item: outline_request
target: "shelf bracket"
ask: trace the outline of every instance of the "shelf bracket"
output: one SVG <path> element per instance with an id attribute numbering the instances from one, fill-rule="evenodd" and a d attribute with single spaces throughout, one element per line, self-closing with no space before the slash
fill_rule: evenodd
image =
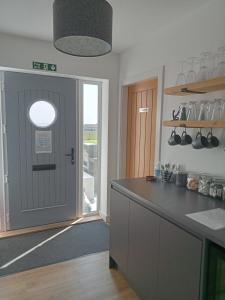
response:
<path id="1" fill-rule="evenodd" d="M 198 91 L 200 92 L 190 90 L 187 88 L 182 88 L 181 91 L 182 93 L 197 94 L 206 94 L 206 92 L 204 92 Z"/>

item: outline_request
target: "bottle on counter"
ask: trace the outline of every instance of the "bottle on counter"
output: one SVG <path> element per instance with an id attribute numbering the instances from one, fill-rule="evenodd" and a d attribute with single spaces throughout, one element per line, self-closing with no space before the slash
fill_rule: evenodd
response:
<path id="1" fill-rule="evenodd" d="M 160 178 L 161 176 L 161 165 L 159 161 L 155 166 L 154 171 L 154 173 L 155 177 Z"/>

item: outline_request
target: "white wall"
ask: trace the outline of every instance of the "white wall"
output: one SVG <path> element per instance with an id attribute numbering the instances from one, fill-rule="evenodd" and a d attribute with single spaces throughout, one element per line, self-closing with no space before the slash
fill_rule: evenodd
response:
<path id="1" fill-rule="evenodd" d="M 178 68 L 178 61 L 190 57 L 199 55 L 202 51 L 207 50 L 215 51 L 220 46 L 225 45 L 225 0 L 215 0 L 205 4 L 202 8 L 181 20 L 178 16 L 172 25 L 161 31 L 156 35 L 151 35 L 146 32 L 146 40 L 143 44 L 127 50 L 121 55 L 120 64 L 120 83 L 126 82 L 128 78 L 134 77 L 138 74 L 142 74 L 165 64 L 165 87 L 175 85 Z M 193 150 L 191 146 L 187 146 L 168 147 L 167 140 L 172 129 L 164 128 L 162 140 L 162 161 L 169 161 L 184 164 L 188 170 L 206 172 L 221 175 L 225 175 L 225 153 L 223 147 L 211 150 Z M 177 108 L 178 104 L 185 100 L 202 99 L 212 100 L 216 96 L 223 96 L 225 99 L 225 92 L 213 93 L 202 96 L 193 96 L 183 99 L 179 97 L 167 96 L 164 97 L 163 113 L 163 119 L 171 119 L 171 112 L 173 108 Z M 224 130 L 217 129 L 215 132 L 222 138 L 223 145 L 225 145 L 225 134 Z"/>
<path id="2" fill-rule="evenodd" d="M 54 48 L 50 42 L 17 37 L 3 34 L 0 34 L 0 66 L 22 69 L 32 69 L 32 61 L 37 61 L 53 63 L 57 64 L 57 72 L 63 74 L 76 75 L 76 76 L 96 78 L 109 80 L 109 104 L 107 103 L 109 111 L 109 119 L 108 124 L 103 124 L 104 128 L 108 129 L 109 138 L 108 143 L 108 154 L 109 158 L 108 167 L 108 177 L 106 181 L 109 187 L 112 179 L 117 177 L 117 166 L 115 162 L 117 159 L 117 144 L 118 136 L 117 138 L 118 126 L 117 122 L 118 100 L 118 88 L 119 66 L 119 56 L 116 54 L 110 54 L 102 57 L 94 58 L 79 58 L 70 56 L 59 52 Z M 102 213 L 107 214 L 107 205 L 104 205 Z"/>

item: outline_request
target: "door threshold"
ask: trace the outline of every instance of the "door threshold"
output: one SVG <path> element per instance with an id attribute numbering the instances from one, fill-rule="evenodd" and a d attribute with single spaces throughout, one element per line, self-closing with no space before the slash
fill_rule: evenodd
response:
<path id="1" fill-rule="evenodd" d="M 99 215 L 95 215 L 93 216 L 86 216 L 88 217 L 83 216 L 83 217 L 68 221 L 56 223 L 49 224 L 38 226 L 21 229 L 8 231 L 4 232 L 0 232 L 0 239 L 3 238 L 11 237 L 16 236 L 32 233 L 44 231 L 51 229 L 65 228 L 66 227 L 89 222 L 100 220 L 102 220 L 102 219 Z"/>

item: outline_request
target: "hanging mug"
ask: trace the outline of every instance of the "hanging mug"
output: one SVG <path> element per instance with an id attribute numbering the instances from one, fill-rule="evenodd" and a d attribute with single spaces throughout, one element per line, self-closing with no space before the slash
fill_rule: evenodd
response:
<path id="1" fill-rule="evenodd" d="M 192 144 L 192 137 L 189 135 L 187 133 L 186 129 L 185 129 L 182 134 L 181 139 L 181 145 L 183 146 Z"/>
<path id="2" fill-rule="evenodd" d="M 208 134 L 207 136 L 208 144 L 207 148 L 214 148 L 219 146 L 219 141 L 217 137 L 213 135 L 212 130 L 211 128 L 211 130 Z"/>
<path id="3" fill-rule="evenodd" d="M 170 137 L 168 141 L 168 144 L 171 146 L 179 145 L 181 142 L 181 138 L 177 133 L 176 135 L 176 131 L 175 128 L 172 132 Z"/>
<path id="4" fill-rule="evenodd" d="M 197 133 L 195 140 L 192 143 L 193 148 L 196 149 L 200 149 L 204 148 L 208 146 L 208 141 L 206 137 L 202 135 L 201 130 Z"/>

